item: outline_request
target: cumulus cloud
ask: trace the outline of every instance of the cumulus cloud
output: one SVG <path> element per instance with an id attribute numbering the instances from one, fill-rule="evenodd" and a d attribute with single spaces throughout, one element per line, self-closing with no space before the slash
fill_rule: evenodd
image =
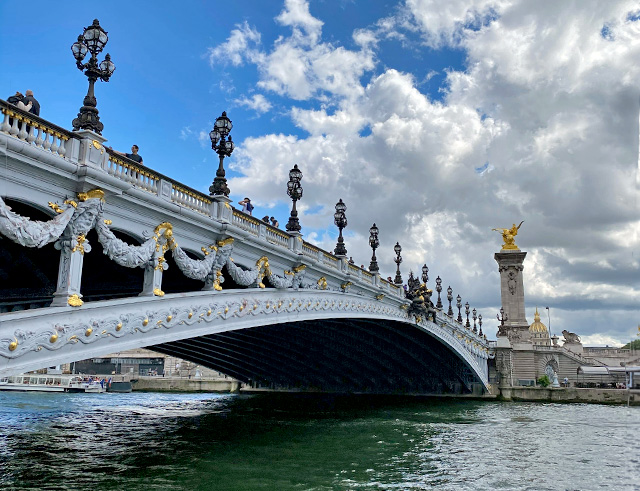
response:
<path id="1" fill-rule="evenodd" d="M 528 252 L 524 270 L 527 302 L 551 305 L 559 325 L 583 335 L 599 334 L 622 340 L 640 322 L 640 219 L 638 151 L 640 84 L 640 21 L 632 15 L 638 5 L 631 1 L 534 2 L 511 0 L 407 0 L 395 18 L 382 19 L 374 26 L 363 26 L 354 33 L 358 51 L 322 42 L 322 21 L 314 22 L 304 1 L 288 1 L 277 21 L 293 30 L 290 36 L 280 38 L 270 49 L 252 57 L 260 77 L 258 86 L 292 100 L 291 119 L 308 137 L 272 134 L 245 139 L 234 154 L 234 168 L 242 175 L 231 180 L 230 188 L 241 194 L 250 192 L 265 202 L 281 201 L 288 171 L 296 162 L 303 171 L 304 203 L 314 206 L 314 214 L 301 213 L 301 223 L 328 248 L 334 238 L 323 231 L 332 221 L 333 204 L 341 197 L 347 202 L 349 223 L 347 247 L 357 263 L 368 263 L 367 231 L 374 220 L 380 228 L 381 246 L 378 255 L 385 276 L 394 272 L 392 247 L 399 240 L 403 248 L 403 273 L 427 263 L 435 275 L 478 308 L 492 312 L 500 307 L 498 271 L 493 255 L 500 247 L 501 237 L 490 229 L 526 220 L 515 242 Z M 421 91 L 414 75 L 389 66 L 380 67 L 376 53 L 381 29 L 417 35 L 431 50 L 450 45 L 466 51 L 466 69 L 447 71 L 444 99 L 435 102 Z M 296 105 L 301 100 L 314 102 L 313 107 Z"/>
<path id="2" fill-rule="evenodd" d="M 234 100 L 235 103 L 253 110 L 260 114 L 264 113 L 270 110 L 272 106 L 270 102 L 261 94 L 254 94 L 252 98 L 248 98 L 244 96 L 238 99 Z"/>
<path id="3" fill-rule="evenodd" d="M 310 14 L 308 2 L 301 0 L 286 0 L 284 9 L 276 19 L 278 23 L 291 29 L 290 36 L 280 36 L 275 42 L 270 52 L 259 49 L 261 34 L 245 23 L 236 27 L 225 43 L 209 49 L 209 60 L 212 65 L 230 62 L 234 65 L 240 65 L 247 61 L 254 63 L 258 68 L 260 75 L 258 85 L 261 89 L 300 101 L 314 97 L 329 98 L 357 97 L 363 93 L 360 78 L 365 72 L 374 69 L 373 34 L 363 32 L 355 36 L 360 49 L 355 51 L 327 43 L 320 42 L 323 22 Z"/>
<path id="4" fill-rule="evenodd" d="M 259 52 L 258 47 L 260 43 L 261 37 L 260 33 L 251 27 L 250 27 L 246 21 L 242 24 L 237 26 L 232 31 L 226 42 L 208 50 L 208 57 L 210 65 L 230 63 L 235 66 L 242 65 L 245 60 L 254 61 L 259 57 Z"/>

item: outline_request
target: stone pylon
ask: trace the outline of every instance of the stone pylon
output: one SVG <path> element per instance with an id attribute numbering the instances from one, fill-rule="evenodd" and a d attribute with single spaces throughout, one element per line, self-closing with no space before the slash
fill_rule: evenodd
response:
<path id="1" fill-rule="evenodd" d="M 523 277 L 522 273 L 523 269 L 523 263 L 527 253 L 519 250 L 504 250 L 495 254 L 494 257 L 498 264 L 501 281 L 501 300 L 507 319 L 504 324 L 505 330 L 509 339 L 512 343 L 525 342 L 529 342 L 529 324 L 525 316 L 525 311 Z"/>

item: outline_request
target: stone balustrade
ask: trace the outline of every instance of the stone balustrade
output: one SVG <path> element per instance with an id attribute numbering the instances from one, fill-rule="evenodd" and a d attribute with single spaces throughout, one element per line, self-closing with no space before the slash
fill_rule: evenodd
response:
<path id="1" fill-rule="evenodd" d="M 141 166 L 137 165 L 125 157 L 121 157 L 110 151 L 109 151 L 109 158 L 105 162 L 105 169 L 108 174 L 154 194 L 158 194 L 158 189 L 160 178 L 156 175 L 145 169 Z"/>
<path id="2" fill-rule="evenodd" d="M 15 137 L 29 144 L 46 151 L 64 158 L 67 153 L 67 142 L 73 138 L 78 138 L 74 134 L 52 124 L 43 119 L 28 112 L 19 109 L 15 106 L 4 101 L 0 100 L 0 109 L 3 115 L 3 121 L 0 127 L 0 131 Z"/>
<path id="3" fill-rule="evenodd" d="M 173 183 L 172 186 L 171 200 L 179 205 L 187 207 L 206 215 L 210 215 L 212 200 L 199 193 L 195 192 L 177 184 Z"/>

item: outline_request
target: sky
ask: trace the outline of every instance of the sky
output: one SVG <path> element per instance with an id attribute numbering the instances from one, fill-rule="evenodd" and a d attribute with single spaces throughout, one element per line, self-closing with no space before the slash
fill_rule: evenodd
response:
<path id="1" fill-rule="evenodd" d="M 255 205 L 254 216 L 274 215 L 284 227 L 291 207 L 285 190 L 289 170 L 297 163 L 302 172 L 304 195 L 298 206 L 304 239 L 331 251 L 335 246 L 334 205 L 340 198 L 347 204 L 346 248 L 357 264 L 369 265 L 368 229 L 375 221 L 381 232 L 377 255 L 383 277 L 395 275 L 393 246 L 398 241 L 403 249 L 402 275 L 429 265 L 431 289 L 437 276 L 483 315 L 485 332 L 495 337 L 500 299 L 498 268 L 493 256 L 503 241 L 492 228 L 505 228 L 524 220 L 515 243 L 527 253 L 524 272 L 526 315 L 531 324 L 536 306 L 554 334 L 565 329 L 580 334 L 585 345 L 623 344 L 636 337 L 640 323 L 640 178 L 639 155 L 640 75 L 640 3 L 626 0 L 536 0 L 327 0 L 241 1 L 67 2 L 53 10 L 49 1 L 30 1 L 28 26 L 16 21 L 13 4 L 0 2 L 0 98 L 32 88 L 41 105 L 41 117 L 69 130 L 87 91 L 86 77 L 76 68 L 69 46 L 96 17 L 110 36 L 106 49 L 117 67 L 110 81 L 95 86 L 106 145 L 125 152 L 136 143 L 147 166 L 207 194 L 215 174 L 217 155 L 211 150 L 208 133 L 223 110 L 233 122 L 234 155 L 224 161 L 234 202 L 248 195 Z"/>

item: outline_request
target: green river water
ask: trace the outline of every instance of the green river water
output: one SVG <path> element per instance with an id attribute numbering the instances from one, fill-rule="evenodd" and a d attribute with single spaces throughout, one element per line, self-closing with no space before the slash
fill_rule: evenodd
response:
<path id="1" fill-rule="evenodd" d="M 28 490 L 325 490 L 627 490 L 640 489 L 640 407 L 570 404 L 507 403 L 460 400 L 369 398 L 358 397 L 134 393 L 128 394 L 45 394 L 0 392 L 0 490 Z"/>

